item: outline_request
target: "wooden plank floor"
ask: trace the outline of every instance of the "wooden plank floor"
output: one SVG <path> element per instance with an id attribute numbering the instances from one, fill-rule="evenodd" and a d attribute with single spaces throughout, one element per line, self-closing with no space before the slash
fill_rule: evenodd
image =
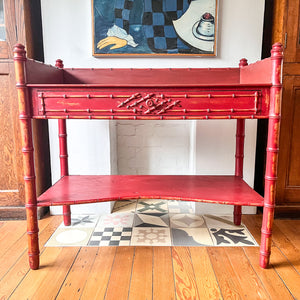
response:
<path id="1" fill-rule="evenodd" d="M 274 225 L 271 264 L 270 268 L 266 270 L 261 269 L 258 264 L 259 247 L 100 247 L 67 247 L 63 248 L 43 247 L 47 240 L 61 222 L 61 217 L 51 216 L 39 221 L 41 253 L 41 268 L 36 271 L 29 270 L 27 259 L 27 238 L 25 233 L 26 227 L 25 221 L 0 221 L 0 299 L 119 299 L 132 299 L 136 300 L 151 299 L 279 299 L 300 299 L 300 220 L 275 220 Z M 243 221 L 258 242 L 260 235 L 261 216 L 245 215 Z"/>

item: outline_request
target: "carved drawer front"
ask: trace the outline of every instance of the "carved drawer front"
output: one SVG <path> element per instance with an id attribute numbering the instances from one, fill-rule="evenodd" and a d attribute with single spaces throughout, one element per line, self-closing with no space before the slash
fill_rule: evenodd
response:
<path id="1" fill-rule="evenodd" d="M 184 92 L 179 89 L 174 91 L 162 90 L 161 91 L 153 90 L 125 89 L 114 93 L 113 90 L 93 89 L 89 90 L 88 92 L 64 89 L 65 90 L 33 91 L 36 102 L 34 109 L 34 116 L 42 118 L 62 117 L 69 118 L 79 118 L 142 119 L 175 119 L 181 118 L 185 119 L 198 117 L 201 118 L 228 118 L 241 116 L 250 117 L 254 117 L 262 111 L 262 106 L 261 102 L 263 91 L 259 90 L 248 90 L 236 91 L 232 90 L 200 91 L 193 90 Z"/>

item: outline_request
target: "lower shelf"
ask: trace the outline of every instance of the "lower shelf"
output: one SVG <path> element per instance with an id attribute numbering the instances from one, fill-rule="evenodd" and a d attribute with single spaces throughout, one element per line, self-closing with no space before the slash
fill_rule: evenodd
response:
<path id="1" fill-rule="evenodd" d="M 38 198 L 38 206 L 46 206 L 80 204 L 110 201 L 147 198 L 178 200 L 225 204 L 249 206 L 263 206 L 263 198 L 245 183 L 242 178 L 234 176 L 208 176 L 170 175 L 74 175 L 70 176 L 66 176 L 61 179 Z"/>

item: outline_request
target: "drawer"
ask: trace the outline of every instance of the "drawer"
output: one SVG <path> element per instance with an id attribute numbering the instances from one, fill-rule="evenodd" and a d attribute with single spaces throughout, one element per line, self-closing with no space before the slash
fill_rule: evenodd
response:
<path id="1" fill-rule="evenodd" d="M 77 118 L 91 118 L 128 119 L 179 119 L 212 118 L 255 117 L 261 113 L 265 104 L 262 103 L 262 99 L 266 97 L 263 90 L 217 90 L 213 91 L 199 90 L 191 90 L 187 91 L 175 90 L 144 90 L 140 89 L 134 90 L 125 89 L 122 91 L 114 92 L 113 90 L 93 89 L 88 91 L 62 89 L 64 90 L 33 90 L 32 95 L 35 100 L 34 115 L 38 117 L 50 118 L 54 117 Z"/>

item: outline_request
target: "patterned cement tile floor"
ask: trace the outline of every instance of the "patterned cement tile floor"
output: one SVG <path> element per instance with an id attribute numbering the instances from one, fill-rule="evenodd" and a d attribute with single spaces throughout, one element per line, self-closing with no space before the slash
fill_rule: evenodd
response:
<path id="1" fill-rule="evenodd" d="M 232 216 L 227 216 L 197 215 L 194 213 L 193 204 L 188 202 L 164 200 L 145 199 L 139 200 L 120 201 L 116 202 L 112 213 L 108 215 L 97 216 L 95 215 L 72 215 L 72 225 L 68 227 L 61 224 L 47 242 L 45 246 L 155 246 L 259 246 L 244 225 L 236 226 L 232 223 Z"/>

